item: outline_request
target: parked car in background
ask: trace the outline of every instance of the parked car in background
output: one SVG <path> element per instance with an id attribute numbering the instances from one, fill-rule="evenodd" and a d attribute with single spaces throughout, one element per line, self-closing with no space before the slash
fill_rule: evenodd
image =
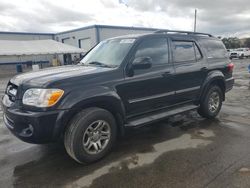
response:
<path id="1" fill-rule="evenodd" d="M 178 31 L 167 31 L 161 30 L 154 33 L 146 34 L 123 36 L 103 41 L 86 54 L 80 64 L 40 70 L 15 76 L 9 82 L 2 102 L 4 115 L 4 121 L 9 130 L 23 141 L 33 143 L 44 143 L 53 142 L 63 137 L 66 150 L 73 159 L 80 163 L 89 163 L 99 160 L 109 152 L 116 142 L 119 135 L 123 135 L 125 128 L 135 128 L 155 122 L 171 116 L 192 110 L 197 110 L 202 117 L 211 119 L 217 116 L 225 99 L 225 93 L 233 88 L 234 80 L 232 74 L 234 66 L 230 61 L 225 47 L 221 41 L 209 34 Z"/>
<path id="2" fill-rule="evenodd" d="M 250 57 L 250 52 L 249 48 L 240 48 L 238 49 L 230 50 L 229 54 L 230 53 L 229 57 L 230 55 L 230 59 L 234 58 L 238 58 L 243 59 L 245 56 L 246 58 Z"/>

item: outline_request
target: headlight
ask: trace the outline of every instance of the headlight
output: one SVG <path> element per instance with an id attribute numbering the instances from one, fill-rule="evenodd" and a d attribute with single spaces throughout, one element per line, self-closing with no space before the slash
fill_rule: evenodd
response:
<path id="1" fill-rule="evenodd" d="M 60 89 L 37 89 L 33 88 L 35 89 L 29 89 L 25 92 L 22 100 L 23 104 L 32 106 L 41 107 L 49 107 L 55 105 L 63 95 L 64 91 Z"/>

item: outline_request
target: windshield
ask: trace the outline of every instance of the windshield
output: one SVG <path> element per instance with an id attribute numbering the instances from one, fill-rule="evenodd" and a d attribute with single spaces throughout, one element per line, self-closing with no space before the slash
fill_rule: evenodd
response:
<path id="1" fill-rule="evenodd" d="M 81 60 L 80 64 L 95 66 L 115 67 L 117 67 L 120 65 L 127 54 L 129 50 L 133 44 L 135 40 L 136 39 L 116 39 L 108 40 L 101 42 L 94 48 Z"/>

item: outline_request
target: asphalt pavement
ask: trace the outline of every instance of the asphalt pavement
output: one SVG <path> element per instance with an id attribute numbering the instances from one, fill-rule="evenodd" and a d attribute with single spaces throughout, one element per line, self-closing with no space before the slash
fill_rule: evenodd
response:
<path id="1" fill-rule="evenodd" d="M 250 63 L 250 59 L 234 60 L 235 66 L 234 76 L 236 80 L 234 89 L 227 94 L 222 110 L 217 119 L 213 120 L 203 119 L 194 111 L 182 115 L 178 115 L 164 121 L 145 127 L 127 132 L 124 138 L 119 141 L 111 154 L 99 162 L 89 165 L 81 165 L 72 160 L 66 153 L 62 143 L 61 142 L 48 145 L 34 145 L 25 143 L 19 140 L 11 134 L 3 124 L 1 108 L 0 111 L 0 187 L 90 187 L 107 188 L 132 187 L 144 188 L 189 187 L 187 188 L 211 187 L 215 188 L 222 187 L 250 187 L 250 84 L 249 86 L 250 77 L 247 68 Z M 0 78 L 0 96 L 3 92 L 9 78 Z"/>

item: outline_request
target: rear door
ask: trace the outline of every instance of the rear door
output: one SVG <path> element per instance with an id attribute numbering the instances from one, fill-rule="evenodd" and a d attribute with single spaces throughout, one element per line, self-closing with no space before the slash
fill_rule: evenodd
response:
<path id="1" fill-rule="evenodd" d="M 174 81 L 175 85 L 176 95 L 175 101 L 177 104 L 182 103 L 194 102 L 198 98 L 201 87 L 202 84 L 207 75 L 208 70 L 206 61 L 203 57 L 201 49 L 195 40 L 183 38 L 172 38 L 171 41 L 172 57 L 172 61 L 174 65 L 175 71 L 175 76 Z"/>

